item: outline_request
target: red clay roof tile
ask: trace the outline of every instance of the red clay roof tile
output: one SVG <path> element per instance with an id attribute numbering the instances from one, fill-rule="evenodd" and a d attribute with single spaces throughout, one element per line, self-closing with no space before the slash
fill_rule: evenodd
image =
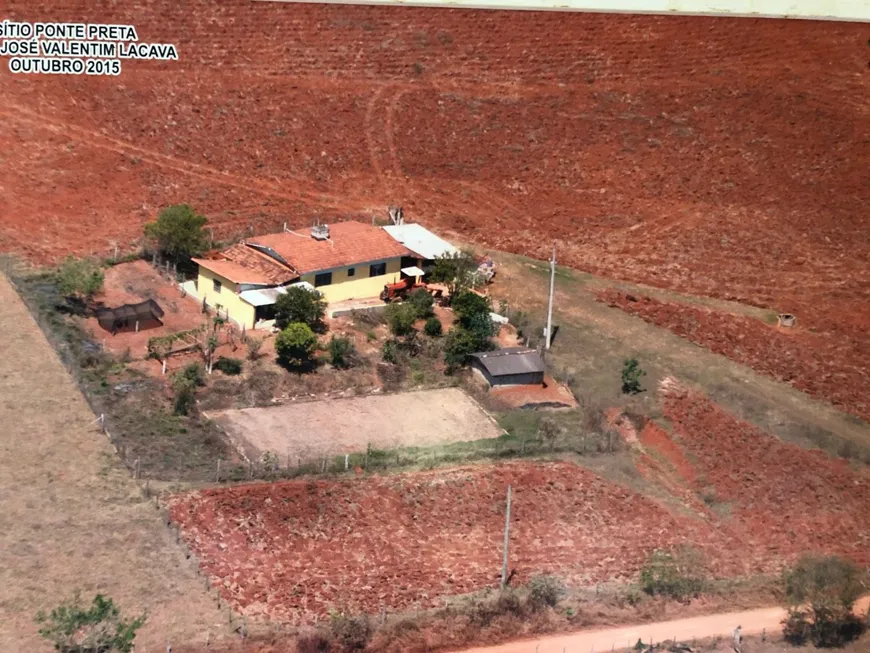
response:
<path id="1" fill-rule="evenodd" d="M 306 274 L 314 272 L 413 255 L 410 251 L 391 237 L 383 228 L 360 222 L 348 221 L 329 225 L 329 241 L 319 241 L 312 238 L 310 229 L 266 235 L 250 239 L 246 242 L 267 246 L 273 249 L 301 274 Z"/>

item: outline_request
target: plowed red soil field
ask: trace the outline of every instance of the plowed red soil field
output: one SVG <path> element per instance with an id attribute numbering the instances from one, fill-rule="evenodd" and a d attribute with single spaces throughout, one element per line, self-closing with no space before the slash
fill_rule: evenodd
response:
<path id="1" fill-rule="evenodd" d="M 663 429 L 641 435 L 640 465 L 647 476 L 687 506 L 696 516 L 683 515 L 569 463 L 522 463 L 340 481 L 302 481 L 212 489 L 173 498 L 171 517 L 182 525 L 183 536 L 227 599 L 242 612 L 300 624 L 326 614 L 329 608 L 344 605 L 372 612 L 438 606 L 445 597 L 498 585 L 506 486 L 513 485 L 511 559 L 519 584 L 535 573 L 551 572 L 577 584 L 629 579 L 635 576 L 652 549 L 686 543 L 700 549 L 712 573 L 724 577 L 772 571 L 804 551 L 832 551 L 870 565 L 870 476 L 824 455 L 784 443 L 723 411 L 703 396 L 673 386 L 665 398 L 665 413 L 674 425 L 674 440 Z M 709 492 L 726 511 L 708 510 L 700 497 Z"/>
<path id="2" fill-rule="evenodd" d="M 770 325 L 749 317 L 718 312 L 705 308 L 628 294 L 613 289 L 596 293 L 599 299 L 655 325 L 667 328 L 680 336 L 739 362 L 816 397 L 830 402 L 846 411 L 870 421 L 870 406 L 865 388 L 870 362 L 870 341 L 864 333 L 842 334 L 840 338 L 832 338 L 812 332 L 798 323 L 797 328 L 786 328 Z"/>
<path id="3" fill-rule="evenodd" d="M 490 246 L 543 256 L 553 238 L 560 243 L 560 262 L 596 272 L 780 308 L 825 331 L 856 333 L 870 325 L 870 245 L 866 208 L 870 194 L 870 119 L 867 32 L 863 24 L 695 17 L 447 10 L 254 2 L 243 0 L 48 1 L 6 0 L 3 16 L 12 19 L 134 24 L 142 41 L 173 43 L 180 49 L 178 62 L 125 61 L 121 77 L 14 75 L 0 66 L 0 149 L 4 175 L 0 246 L 45 261 L 70 251 L 103 253 L 138 240 L 142 224 L 166 204 L 188 201 L 209 216 L 217 234 L 290 225 L 383 213 L 388 203 L 403 203 L 408 218 L 461 232 Z"/>
<path id="4" fill-rule="evenodd" d="M 216 578 L 226 598 L 248 614 L 266 614 L 282 621 L 305 622 L 345 603 L 366 611 L 439 606 L 444 597 L 498 585 L 501 563 L 506 488 L 513 485 L 511 557 L 519 582 L 527 581 L 530 574 L 549 570 L 574 582 L 592 583 L 636 574 L 651 548 L 694 541 L 718 559 L 728 549 L 723 538 L 704 523 L 673 516 L 652 501 L 606 481 L 573 464 L 547 464 L 518 464 L 338 482 L 292 482 L 209 490 L 175 499 L 171 512 L 207 572 Z"/>
<path id="5" fill-rule="evenodd" d="M 865 467 L 856 472 L 845 460 L 829 458 L 820 451 L 811 451 L 786 443 L 731 415 L 702 395 L 672 384 L 665 394 L 665 414 L 673 424 L 674 435 L 695 465 L 697 476 L 692 483 L 696 489 L 713 488 L 716 500 L 730 505 L 730 513 L 723 523 L 740 547 L 756 560 L 775 558 L 787 559 L 802 553 L 817 551 L 835 552 L 850 556 L 861 564 L 870 565 L 870 475 Z M 671 443 L 658 449 L 679 467 L 681 456 L 668 453 Z"/>

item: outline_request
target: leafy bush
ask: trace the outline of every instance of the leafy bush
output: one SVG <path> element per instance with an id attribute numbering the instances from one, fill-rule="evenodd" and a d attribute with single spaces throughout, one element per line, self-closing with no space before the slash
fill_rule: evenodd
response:
<path id="1" fill-rule="evenodd" d="M 698 595 L 703 591 L 704 582 L 700 558 L 694 550 L 684 547 L 673 553 L 657 549 L 648 559 L 641 571 L 641 586 L 644 592 L 651 595 L 660 595 L 680 601 L 685 601 Z"/>
<path id="2" fill-rule="evenodd" d="M 132 651 L 136 633 L 146 621 L 145 614 L 130 621 L 122 619 L 119 610 L 110 598 L 97 594 L 89 607 L 83 605 L 78 592 L 74 598 L 59 605 L 47 615 L 41 611 L 37 616 L 35 621 L 42 626 L 39 630 L 40 635 L 52 642 L 56 651 L 63 653 L 128 653 Z"/>
<path id="3" fill-rule="evenodd" d="M 565 594 L 565 587 L 559 579 L 548 575 L 539 575 L 532 578 L 529 584 L 529 591 L 528 602 L 530 607 L 535 610 L 543 609 L 545 607 L 555 607 Z"/>
<path id="4" fill-rule="evenodd" d="M 265 341 L 261 338 L 255 338 L 251 336 L 246 336 L 245 343 L 247 350 L 247 355 L 249 360 L 254 361 L 258 360 L 262 346 Z"/>
<path id="5" fill-rule="evenodd" d="M 213 368 L 218 370 L 227 375 L 239 375 L 242 371 L 242 361 L 235 358 L 223 357 L 222 355 L 214 364 Z"/>
<path id="6" fill-rule="evenodd" d="M 382 347 L 382 357 L 384 361 L 396 365 L 399 361 L 399 345 L 398 341 L 394 339 L 386 340 Z"/>
<path id="7" fill-rule="evenodd" d="M 345 651 L 364 650 L 372 634 L 372 629 L 368 617 L 364 615 L 351 616 L 343 612 L 332 611 L 330 615 L 330 628 L 333 635 Z"/>
<path id="8" fill-rule="evenodd" d="M 637 360 L 633 358 L 624 361 L 623 369 L 621 374 L 622 378 L 622 392 L 626 394 L 636 394 L 641 392 L 642 388 L 640 384 L 641 377 L 645 376 L 646 372 L 641 369 Z"/>
<path id="9" fill-rule="evenodd" d="M 347 337 L 333 335 L 328 344 L 327 349 L 329 356 L 330 363 L 337 368 L 346 369 L 352 367 L 357 361 L 357 353 L 356 348 L 352 340 Z"/>
<path id="10" fill-rule="evenodd" d="M 443 331 L 443 326 L 441 321 L 434 315 L 426 320 L 424 327 L 424 333 L 431 337 L 438 337 L 442 335 Z"/>
<path id="11" fill-rule="evenodd" d="M 470 621 L 478 627 L 486 627 L 492 624 L 493 620 L 500 615 L 510 615 L 522 617 L 525 613 L 525 606 L 515 591 L 509 587 L 499 592 L 495 600 L 476 600 L 470 605 L 468 615 Z"/>
<path id="12" fill-rule="evenodd" d="M 468 329 L 472 329 L 472 323 L 476 317 L 482 315 L 488 318 L 490 323 L 489 315 L 491 311 L 491 304 L 489 299 L 470 291 L 462 291 L 456 295 L 451 305 L 460 325 Z"/>
<path id="13" fill-rule="evenodd" d="M 190 363 L 177 375 L 191 382 L 193 385 L 201 387 L 205 385 L 205 375 L 203 366 L 198 363 Z"/>
<path id="14" fill-rule="evenodd" d="M 561 432 L 561 429 L 555 421 L 549 417 L 543 417 L 539 423 L 537 433 L 538 439 L 543 443 L 548 445 L 551 451 L 555 446 L 556 441 Z"/>
<path id="15" fill-rule="evenodd" d="M 418 288 L 410 293 L 407 298 L 406 303 L 414 307 L 418 319 L 426 319 L 434 316 L 434 300 L 431 294 L 425 288 Z"/>
<path id="16" fill-rule="evenodd" d="M 195 405 L 195 395 L 197 386 L 205 386 L 204 372 L 201 365 L 197 363 L 191 363 L 173 377 L 173 389 L 175 393 L 173 408 L 174 414 L 183 416 L 191 414 Z"/>
<path id="17" fill-rule="evenodd" d="M 325 331 L 326 326 L 325 319 L 327 304 L 323 296 L 319 291 L 306 289 L 302 287 L 296 286 L 287 289 L 285 293 L 279 295 L 275 303 L 275 325 L 282 330 L 286 329 L 288 325 L 295 323 L 301 323 L 306 325 L 313 331 L 317 333 Z"/>
<path id="18" fill-rule="evenodd" d="M 809 555 L 801 558 L 794 567 L 784 574 L 785 595 L 790 613 L 783 622 L 783 634 L 788 641 L 798 645 L 810 640 L 816 647 L 830 647 L 841 646 L 857 638 L 868 626 L 853 614 L 853 608 L 863 589 L 860 569 L 853 563 L 837 556 L 815 556 Z"/>
<path id="19" fill-rule="evenodd" d="M 332 640 L 323 633 L 316 632 L 309 634 L 303 635 L 297 638 L 295 651 L 298 653 L 329 653 L 334 650 Z"/>
<path id="20" fill-rule="evenodd" d="M 308 367 L 312 364 L 314 355 L 318 344 L 317 338 L 312 330 L 306 323 L 291 323 L 276 336 L 275 345 L 279 362 L 290 367 L 299 369 Z"/>
<path id="21" fill-rule="evenodd" d="M 391 332 L 394 336 L 405 336 L 414 331 L 414 324 L 417 318 L 416 308 L 412 305 L 407 303 L 389 304 L 385 310 L 385 316 Z"/>
<path id="22" fill-rule="evenodd" d="M 88 299 L 97 293 L 102 289 L 104 281 L 104 274 L 99 264 L 87 259 L 78 259 L 70 254 L 62 263 L 56 274 L 57 287 L 61 294 L 67 297 L 76 297 Z"/>
<path id="23" fill-rule="evenodd" d="M 173 407 L 174 414 L 184 416 L 191 413 L 195 405 L 195 385 L 187 379 L 183 377 L 176 377 L 173 384 L 173 388 L 175 392 Z"/>
<path id="24" fill-rule="evenodd" d="M 207 217 L 197 214 L 192 207 L 186 204 L 171 206 L 160 211 L 155 222 L 147 223 L 144 228 L 145 236 L 156 243 L 158 250 L 164 255 L 177 263 L 187 261 L 192 257 L 202 254 L 207 248 L 207 238 L 203 228 L 207 222 Z"/>

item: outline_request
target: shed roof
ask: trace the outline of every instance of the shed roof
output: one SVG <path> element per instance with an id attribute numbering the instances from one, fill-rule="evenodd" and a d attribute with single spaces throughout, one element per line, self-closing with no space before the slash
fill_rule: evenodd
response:
<path id="1" fill-rule="evenodd" d="M 262 306 L 275 304 L 279 296 L 286 293 L 288 288 L 297 287 L 301 287 L 307 290 L 314 291 L 315 287 L 306 282 L 299 282 L 285 287 L 274 287 L 248 290 L 244 291 L 239 294 L 240 298 L 246 302 L 254 306 Z"/>
<path id="2" fill-rule="evenodd" d="M 247 243 L 271 248 L 301 274 L 386 260 L 409 255 L 411 252 L 394 239 L 380 227 L 356 221 L 347 221 L 329 225 L 329 240 L 317 240 L 312 237 L 310 229 L 272 234 L 249 239 Z"/>
<path id="3" fill-rule="evenodd" d="M 453 245 L 434 234 L 421 225 L 416 224 L 387 225 L 383 228 L 390 236 L 423 259 L 431 260 L 449 254 L 454 254 L 459 252 Z"/>
<path id="4" fill-rule="evenodd" d="M 484 352 L 472 354 L 486 369 L 492 376 L 501 376 L 545 372 L 544 362 L 537 350 L 524 347 L 509 347 L 489 352 Z"/>

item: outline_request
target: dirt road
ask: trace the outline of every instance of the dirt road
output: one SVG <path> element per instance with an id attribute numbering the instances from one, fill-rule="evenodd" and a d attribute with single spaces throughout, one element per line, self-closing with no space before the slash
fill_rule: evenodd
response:
<path id="1" fill-rule="evenodd" d="M 765 630 L 769 633 L 779 633 L 780 623 L 786 613 L 784 609 L 775 607 L 675 620 L 650 624 L 612 628 L 510 643 L 497 646 L 467 649 L 462 653 L 576 653 L 603 652 L 633 647 L 639 638 L 646 644 L 676 639 L 681 642 L 686 642 L 719 636 L 730 637 L 735 627 L 741 626 L 743 634 L 758 634 Z M 864 613 L 870 605 L 870 595 L 857 602 L 856 612 Z"/>

